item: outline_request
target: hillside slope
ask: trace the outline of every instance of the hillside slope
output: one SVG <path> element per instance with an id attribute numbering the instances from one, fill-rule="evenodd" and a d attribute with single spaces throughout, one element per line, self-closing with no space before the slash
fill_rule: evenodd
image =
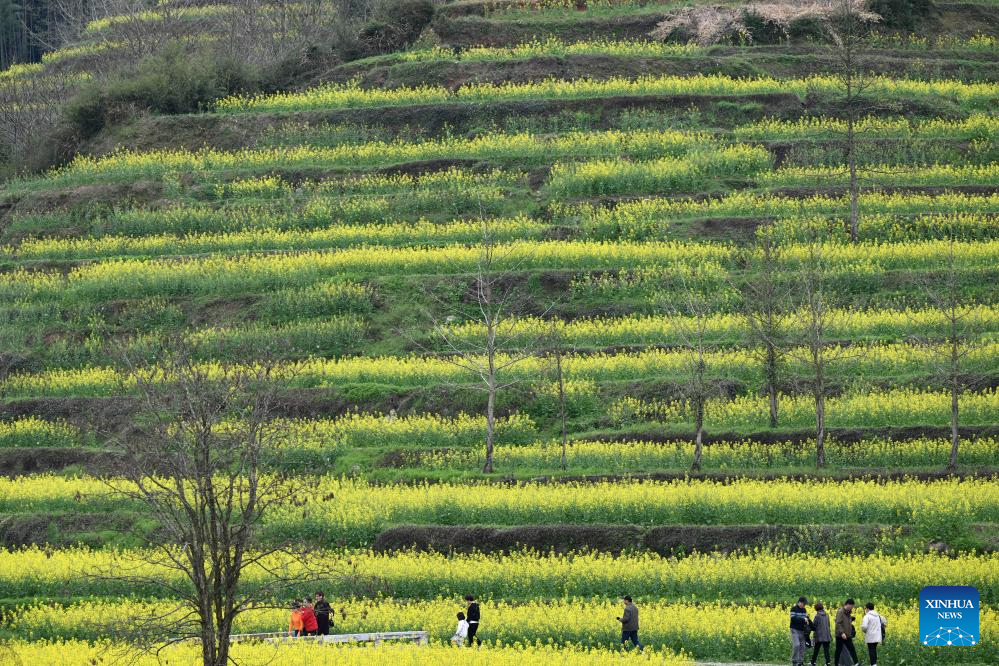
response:
<path id="1" fill-rule="evenodd" d="M 170 601 L 172 580 L 140 590 L 85 575 L 121 548 L 128 559 L 157 527 L 140 506 L 110 494 L 103 480 L 122 470 L 107 442 L 133 433 L 137 405 L 120 358 L 145 359 L 182 337 L 199 363 L 249 364 L 272 358 L 292 376 L 279 408 L 285 434 L 268 468 L 314 483 L 315 495 L 277 508 L 260 529 L 263 543 L 294 541 L 330 550 L 329 559 L 377 587 L 330 581 L 340 631 L 428 629 L 434 642 L 448 642 L 461 594 L 484 599 L 483 640 L 551 646 L 524 653 L 496 650 L 493 659 L 610 663 L 620 594 L 632 593 L 642 606 L 643 635 L 650 663 L 684 663 L 673 651 L 701 660 L 774 662 L 786 660 L 787 604 L 802 593 L 835 609 L 848 595 L 877 602 L 892 625 L 887 664 L 999 663 L 997 592 L 999 405 L 999 116 L 999 9 L 993 2 L 940 3 L 913 17 L 887 16 L 855 46 L 856 71 L 810 22 L 777 39 L 756 25 L 754 39 L 710 44 L 649 35 L 677 6 L 646 0 L 445 2 L 410 48 L 366 57 L 317 57 L 285 80 L 220 92 L 197 113 L 109 112 L 64 165 L 0 184 L 0 285 L 4 326 L 0 371 L 0 597 L 10 614 L 2 632 L 23 662 L 45 660 L 52 641 L 69 640 L 81 665 L 114 623 Z M 982 597 L 981 638 L 973 649 L 920 646 L 916 598 L 926 585 L 977 585 Z M 483 471 L 489 399 L 482 382 L 482 280 L 504 297 L 494 471 Z M 40 66 L 0 75 L 0 81 L 88 76 L 93 40 Z M 282 630 L 286 612 L 260 608 L 240 618 L 239 632 Z M 817 405 L 824 409 L 825 465 L 816 467 Z M 420 663 L 448 663 L 453 653 L 434 645 Z M 768 304 L 777 319 L 765 336 L 758 322 Z M 962 349 L 956 368 L 946 364 L 955 342 Z M 957 437 L 959 462 L 946 467 Z"/>

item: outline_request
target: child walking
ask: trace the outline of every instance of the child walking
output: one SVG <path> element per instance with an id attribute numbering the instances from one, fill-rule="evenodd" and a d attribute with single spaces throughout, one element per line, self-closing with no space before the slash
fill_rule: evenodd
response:
<path id="1" fill-rule="evenodd" d="M 468 636 L 469 624 L 466 620 L 466 616 L 462 611 L 457 614 L 458 623 L 454 634 L 450 640 L 459 647 L 463 646 Z"/>

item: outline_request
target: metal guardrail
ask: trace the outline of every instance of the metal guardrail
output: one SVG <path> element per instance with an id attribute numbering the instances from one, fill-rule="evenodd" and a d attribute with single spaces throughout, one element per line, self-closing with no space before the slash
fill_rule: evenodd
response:
<path id="1" fill-rule="evenodd" d="M 429 645 L 429 631 L 399 631 L 397 632 L 381 632 L 346 634 L 332 634 L 328 635 L 292 637 L 286 632 L 274 632 L 247 634 L 236 634 L 230 636 L 230 642 L 255 641 L 279 642 L 310 641 L 325 644 L 329 643 L 338 644 L 360 642 L 370 642 L 378 645 L 385 641 L 413 641 L 420 645 Z"/>

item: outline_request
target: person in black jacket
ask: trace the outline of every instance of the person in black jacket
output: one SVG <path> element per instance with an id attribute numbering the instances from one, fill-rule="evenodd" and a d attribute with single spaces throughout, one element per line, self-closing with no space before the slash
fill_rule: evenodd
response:
<path id="1" fill-rule="evenodd" d="M 474 596 L 469 594 L 464 597 L 468 605 L 466 613 L 467 619 L 469 626 L 467 636 L 467 645 L 470 646 L 475 642 L 481 645 L 481 640 L 476 635 L 479 627 L 480 617 L 480 607 Z"/>
<path id="2" fill-rule="evenodd" d="M 807 638 L 811 628 L 811 623 L 806 606 L 807 600 L 803 595 L 790 610 L 790 631 L 792 646 L 792 654 L 791 658 L 792 666 L 804 666 Z"/>
<path id="3" fill-rule="evenodd" d="M 317 620 L 318 628 L 318 635 L 324 636 L 329 634 L 329 630 L 331 626 L 331 616 L 332 610 L 330 604 L 325 599 L 324 593 L 318 590 L 315 594 L 314 612 Z"/>

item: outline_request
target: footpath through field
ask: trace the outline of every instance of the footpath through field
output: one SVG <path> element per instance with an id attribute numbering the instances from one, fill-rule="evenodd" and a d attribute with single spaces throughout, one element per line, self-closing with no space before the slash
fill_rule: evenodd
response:
<path id="1" fill-rule="evenodd" d="M 710 662 L 699 661 L 695 662 L 696 666 L 778 666 L 772 662 Z"/>

